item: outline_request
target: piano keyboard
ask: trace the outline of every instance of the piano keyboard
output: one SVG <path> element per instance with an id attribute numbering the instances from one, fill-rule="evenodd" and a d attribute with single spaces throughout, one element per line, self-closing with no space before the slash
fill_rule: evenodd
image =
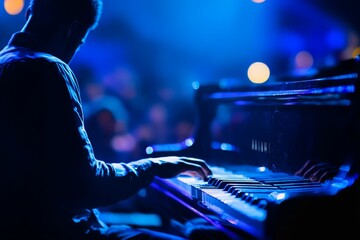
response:
<path id="1" fill-rule="evenodd" d="M 265 230 L 265 221 L 267 217 L 269 207 L 279 204 L 286 199 L 298 195 L 313 194 L 320 194 L 328 191 L 329 184 L 324 183 L 314 182 L 299 176 L 291 175 L 284 173 L 277 173 L 269 171 L 248 170 L 232 172 L 218 167 L 212 167 L 214 175 L 206 181 L 183 175 L 170 179 L 159 179 L 169 185 L 171 189 L 176 189 L 185 196 L 213 211 L 232 224 L 236 225 L 253 235 L 260 240 Z"/>

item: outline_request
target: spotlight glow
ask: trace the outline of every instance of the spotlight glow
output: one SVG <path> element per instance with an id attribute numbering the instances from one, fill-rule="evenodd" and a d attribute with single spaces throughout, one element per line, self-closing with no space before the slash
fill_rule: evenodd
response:
<path id="1" fill-rule="evenodd" d="M 313 63 L 313 58 L 311 54 L 309 52 L 305 51 L 302 51 L 297 54 L 295 59 L 296 67 L 296 68 L 303 69 L 307 69 L 312 67 Z"/>
<path id="2" fill-rule="evenodd" d="M 24 6 L 24 0 L 5 0 L 4 3 L 4 8 L 7 13 L 11 15 L 16 15 L 20 13 L 23 10 Z"/>
<path id="3" fill-rule="evenodd" d="M 270 74 L 270 70 L 268 66 L 265 64 L 261 62 L 253 62 L 248 69 L 248 77 L 251 82 L 259 84 L 262 83 L 266 82 L 269 78 Z"/>
<path id="4" fill-rule="evenodd" d="M 352 56 L 354 58 L 359 55 L 360 55 L 360 47 L 356 47 L 353 51 Z"/>

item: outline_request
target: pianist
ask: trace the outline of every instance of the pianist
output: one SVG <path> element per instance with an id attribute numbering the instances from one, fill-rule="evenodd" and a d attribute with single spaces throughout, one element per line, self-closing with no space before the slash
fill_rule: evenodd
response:
<path id="1" fill-rule="evenodd" d="M 182 237 L 154 231 L 137 229 L 124 226 L 120 228 L 104 226 L 93 209 L 112 204 L 129 197 L 150 183 L 155 176 L 169 178 L 183 172 L 203 178 L 211 174 L 211 170 L 203 160 L 181 157 L 170 157 L 143 159 L 128 163 L 107 163 L 96 158 L 85 129 L 78 83 L 74 74 L 68 65 L 81 44 L 83 44 L 87 35 L 97 24 L 101 12 L 102 0 L 32 0 L 26 13 L 26 21 L 22 29 L 15 33 L 0 53 L 0 81 L 1 85 L 0 100 L 0 149 L 2 170 L 0 187 L 1 239 L 36 239 L 40 240 L 105 239 L 182 239 Z"/>

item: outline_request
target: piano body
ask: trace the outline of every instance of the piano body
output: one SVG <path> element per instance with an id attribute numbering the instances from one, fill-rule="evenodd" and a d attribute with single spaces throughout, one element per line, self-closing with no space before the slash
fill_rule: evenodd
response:
<path id="1" fill-rule="evenodd" d="M 360 226 L 358 168 L 359 160 L 360 115 L 359 98 L 359 58 L 348 60 L 348 69 L 308 78 L 251 86 L 238 86 L 214 85 L 200 86 L 195 95 L 195 101 L 198 108 L 198 123 L 194 139 L 177 144 L 154 145 L 148 148 L 150 157 L 173 155 L 179 155 L 202 158 L 212 167 L 214 175 L 205 181 L 182 175 L 172 179 L 155 179 L 148 191 L 149 200 L 169 219 L 173 218 L 183 222 L 196 217 L 202 218 L 212 226 L 224 232 L 231 239 L 301 239 L 318 236 L 322 238 L 331 237 L 335 235 L 360 238 L 360 234 L 357 230 Z M 335 171 L 333 176 L 324 181 L 312 181 L 307 177 L 294 174 L 309 160 L 320 165 L 329 166 Z M 208 239 L 217 239 L 210 235 Z"/>

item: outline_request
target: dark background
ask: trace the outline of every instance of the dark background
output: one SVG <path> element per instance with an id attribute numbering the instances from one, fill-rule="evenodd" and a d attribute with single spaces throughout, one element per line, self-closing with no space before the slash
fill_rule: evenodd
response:
<path id="1" fill-rule="evenodd" d="M 94 105 L 86 105 L 93 102 L 96 96 L 109 96 L 113 99 L 102 100 L 115 112 L 117 123 L 116 138 L 111 134 L 100 136 L 98 132 L 92 136 L 100 142 L 109 141 L 109 148 L 120 154 L 140 150 L 149 143 L 164 143 L 184 140 L 191 135 L 195 122 L 195 112 L 193 104 L 194 88 L 202 84 L 217 83 L 224 80 L 242 85 L 251 85 L 247 75 L 247 68 L 254 62 L 263 62 L 270 68 L 271 74 L 268 82 L 277 81 L 278 76 L 283 77 L 312 72 L 321 67 L 328 66 L 335 66 L 339 61 L 351 58 L 360 52 L 360 32 L 359 1 L 351 0 L 290 0 L 268 0 L 260 4 L 247 0 L 104 0 L 104 12 L 97 29 L 90 33 L 86 43 L 81 49 L 70 64 L 77 75 L 81 86 L 86 116 L 90 118 L 95 110 Z M 17 15 L 9 15 L 0 7 L 0 44 L 4 46 L 13 32 L 20 30 L 25 19 L 24 15 L 25 9 Z M 110 119 L 101 115 L 102 126 L 106 126 L 109 130 L 114 129 Z M 298 53 L 306 53 L 308 58 L 300 58 Z M 96 129 L 94 125 L 89 125 L 88 130 Z"/>

